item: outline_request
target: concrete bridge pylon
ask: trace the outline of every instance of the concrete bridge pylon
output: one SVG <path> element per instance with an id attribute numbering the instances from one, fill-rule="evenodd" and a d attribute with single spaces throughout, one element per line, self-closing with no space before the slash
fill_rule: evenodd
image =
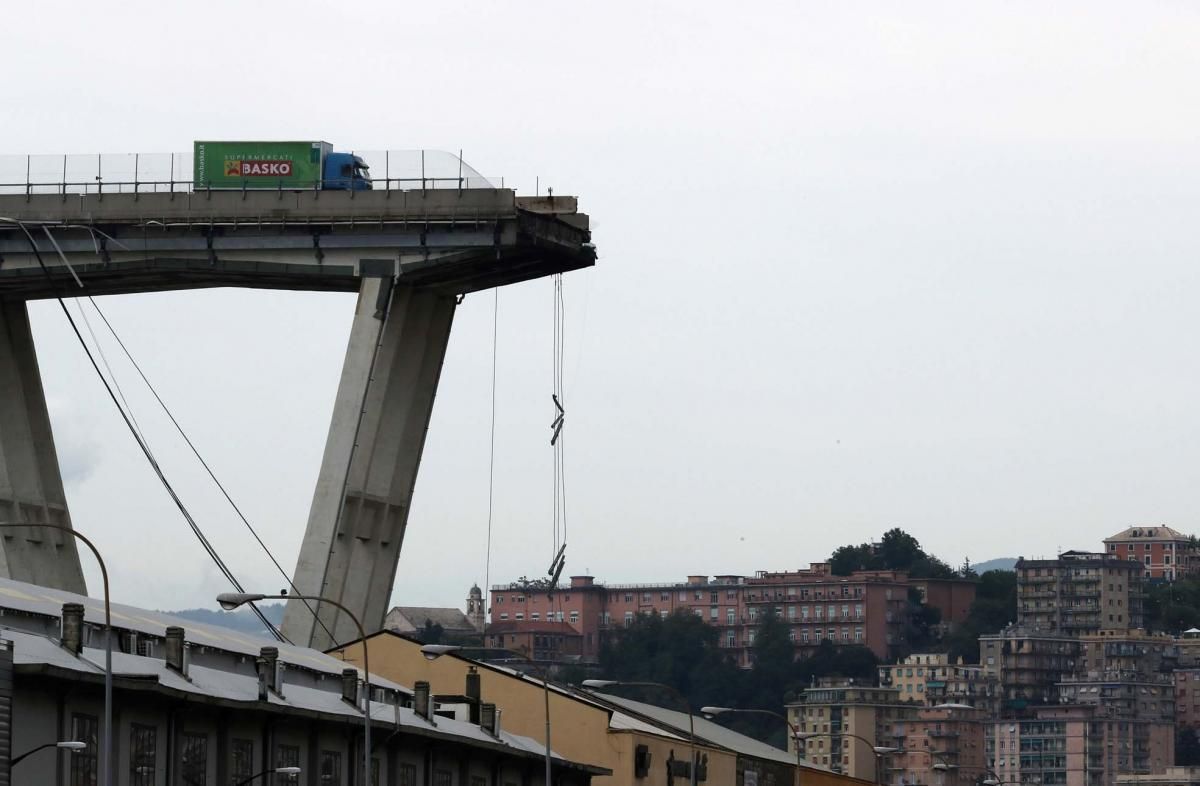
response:
<path id="1" fill-rule="evenodd" d="M 393 285 L 389 278 L 363 278 L 319 477 L 294 581 L 299 593 L 331 598 L 363 612 L 364 619 L 376 623 L 386 615 L 389 597 L 378 588 L 393 586 L 417 475 L 456 304 L 455 297 Z M 318 610 L 319 623 L 302 604 L 290 602 L 282 630 L 289 639 L 323 649 L 358 637 L 356 626 L 343 612 L 325 603 Z"/>
<path id="2" fill-rule="evenodd" d="M 25 301 L 6 301 L 0 297 L 0 524 L 47 523 L 70 527 L 70 520 Z M 47 527 L 6 528 L 0 534 L 0 576 L 37 584 L 48 585 L 83 594 L 86 590 L 75 539 L 68 534 Z"/>

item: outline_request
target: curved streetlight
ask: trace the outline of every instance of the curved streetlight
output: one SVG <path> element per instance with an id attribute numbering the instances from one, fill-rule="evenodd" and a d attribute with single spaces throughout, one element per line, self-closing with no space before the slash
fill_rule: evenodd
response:
<path id="1" fill-rule="evenodd" d="M 68 533 L 85 544 L 91 551 L 99 564 L 102 578 L 105 616 L 105 642 L 104 725 L 102 747 L 104 753 L 103 782 L 106 786 L 110 786 L 113 782 L 114 760 L 112 726 L 112 635 L 110 594 L 107 568 L 98 550 L 90 539 L 68 526 L 47 523 L 0 524 L 0 528 L 40 527 L 53 529 Z"/>
<path id="2" fill-rule="evenodd" d="M 761 714 L 771 716 L 783 720 L 787 725 L 790 733 L 796 741 L 796 772 L 797 782 L 799 782 L 802 757 L 802 753 L 798 737 L 800 733 L 795 725 L 785 715 L 770 710 L 760 709 L 744 709 L 714 706 L 705 706 L 700 708 L 701 715 L 713 717 L 723 714 Z"/>
<path id="3" fill-rule="evenodd" d="M 550 786 L 552 762 L 550 708 L 550 695 L 548 683 L 548 673 L 543 669 L 538 669 L 542 671 L 541 678 L 543 685 L 545 721 L 545 749 L 544 753 L 545 763 L 545 786 Z M 461 651 L 465 648 L 459 645 L 427 644 L 421 646 L 420 651 L 426 659 L 431 661 L 449 653 Z M 504 649 L 503 652 L 514 654 L 525 660 L 536 668 L 537 664 L 534 660 L 523 654 L 514 650 Z"/>
<path id="4" fill-rule="evenodd" d="M 336 601 L 316 595 L 243 593 L 223 593 L 217 596 L 217 603 L 228 612 L 246 604 L 268 599 L 281 599 L 288 600 L 295 599 L 316 601 L 329 604 L 345 612 L 357 627 L 362 645 L 365 692 L 364 715 L 364 765 L 363 776 L 364 782 L 369 782 L 371 777 L 371 746 L 370 742 L 371 722 L 371 693 L 368 650 L 365 631 L 361 623 L 353 611 Z"/>
<path id="5" fill-rule="evenodd" d="M 255 774 L 237 783 L 235 786 L 245 786 L 261 776 L 268 774 L 297 775 L 303 771 L 299 766 L 283 766 L 285 767 L 270 768 Z"/>
<path id="6" fill-rule="evenodd" d="M 831 738 L 835 736 L 849 737 L 860 741 L 870 747 L 875 755 L 875 776 L 874 780 L 876 784 L 880 784 L 880 768 L 879 763 L 883 756 L 890 755 L 898 752 L 902 749 L 896 747 L 875 745 L 869 740 L 862 736 L 846 732 L 838 732 L 836 736 L 830 732 L 801 732 L 795 734 L 797 741 L 811 739 L 817 737 L 826 736 Z"/>
<path id="7" fill-rule="evenodd" d="M 44 744 L 36 747 L 10 760 L 10 767 L 14 766 L 27 757 L 39 751 L 52 747 L 56 747 L 60 749 L 67 750 L 73 753 L 87 748 L 87 743 L 80 741 L 58 741 Z"/>
<path id="8" fill-rule="evenodd" d="M 594 679 L 583 680 L 580 686 L 591 689 L 600 689 L 623 686 L 636 687 L 655 687 L 667 690 L 677 696 L 687 708 L 687 712 L 689 724 L 689 751 L 690 759 L 689 764 L 690 782 L 691 786 L 696 786 L 697 781 L 694 724 L 693 714 L 690 702 L 678 689 L 662 683 L 647 681 L 629 681 Z"/>

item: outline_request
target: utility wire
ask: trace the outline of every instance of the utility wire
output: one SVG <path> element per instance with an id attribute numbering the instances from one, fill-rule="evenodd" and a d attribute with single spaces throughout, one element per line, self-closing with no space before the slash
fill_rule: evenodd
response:
<path id="1" fill-rule="evenodd" d="M 499 288 L 494 288 L 493 318 L 492 367 L 491 392 L 491 412 L 489 454 L 487 528 L 487 536 L 485 562 L 485 585 L 483 591 L 490 599 L 490 566 L 494 501 L 494 476 L 497 368 L 498 322 L 498 302 Z"/>
<path id="2" fill-rule="evenodd" d="M 104 313 L 92 297 L 88 295 L 88 299 L 129 361 L 182 438 L 213 482 L 294 593 L 301 594 L 287 573 L 265 543 L 203 457 L 134 358 Z M 298 597 L 332 641 L 336 641 L 333 634 L 320 618 L 308 599 Z"/>
<path id="3" fill-rule="evenodd" d="M 115 393 L 113 387 L 105 376 L 60 294 L 56 291 L 55 298 L 93 368 L 133 437 L 160 481 L 198 540 L 222 573 L 239 592 L 246 591 L 220 557 L 166 477 L 163 471 Z M 35 241 L 24 222 L 17 220 L 17 224 L 25 235 L 43 274 L 52 285 L 56 283 L 46 266 Z M 260 621 L 276 640 L 283 642 L 287 641 L 280 631 L 271 623 L 257 606 L 251 603 L 252 609 Z"/>

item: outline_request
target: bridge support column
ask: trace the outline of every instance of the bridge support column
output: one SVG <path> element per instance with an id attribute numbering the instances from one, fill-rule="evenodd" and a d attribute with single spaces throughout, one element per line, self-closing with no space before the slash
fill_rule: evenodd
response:
<path id="1" fill-rule="evenodd" d="M 350 607 L 370 633 L 382 626 L 395 576 L 418 469 L 455 309 L 454 298 L 393 284 L 391 278 L 363 278 L 326 446 L 304 540 L 293 580 L 300 593 L 330 598 Z M 301 601 L 288 601 L 282 631 L 293 643 L 323 649 L 358 638 L 357 628 L 345 614 L 326 603 L 318 608 L 319 624 Z"/>
<path id="2" fill-rule="evenodd" d="M 0 523 L 46 523 L 71 526 L 25 301 L 0 301 Z M 87 594 L 75 540 L 70 534 L 42 527 L 0 529 L 0 576 L 82 594 Z"/>

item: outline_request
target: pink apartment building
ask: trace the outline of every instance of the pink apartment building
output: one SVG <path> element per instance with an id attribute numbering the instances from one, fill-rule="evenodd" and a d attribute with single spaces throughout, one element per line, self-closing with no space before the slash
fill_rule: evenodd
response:
<path id="1" fill-rule="evenodd" d="M 865 571 L 846 576 L 831 575 L 827 563 L 813 563 L 808 570 L 781 572 L 760 571 L 753 577 L 734 575 L 692 575 L 683 583 L 649 584 L 598 584 L 592 576 L 577 576 L 548 596 L 545 589 L 531 589 L 520 584 L 498 585 L 491 589 L 490 621 L 494 624 L 530 624 L 547 620 L 569 624 L 582 636 L 581 655 L 586 662 L 597 658 L 603 635 L 632 625 L 638 615 L 657 614 L 664 617 L 679 611 L 696 615 L 719 630 L 719 641 L 742 667 L 749 667 L 758 624 L 771 611 L 786 624 L 799 655 L 812 650 L 828 639 L 838 645 L 859 644 L 870 648 L 879 658 L 890 659 L 904 647 L 908 610 L 908 589 L 918 584 L 901 571 Z M 959 610 L 975 592 L 972 580 L 951 580 L 924 587 L 929 604 L 948 603 L 942 617 L 952 620 L 962 614 Z"/>

